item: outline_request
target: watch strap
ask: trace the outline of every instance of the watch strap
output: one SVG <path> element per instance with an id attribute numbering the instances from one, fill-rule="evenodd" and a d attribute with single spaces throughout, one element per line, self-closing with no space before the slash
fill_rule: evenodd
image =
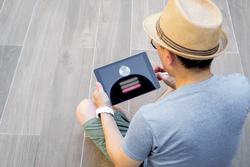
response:
<path id="1" fill-rule="evenodd" d="M 113 112 L 112 108 L 108 107 L 101 107 L 102 108 L 98 108 L 96 111 L 96 118 L 100 118 L 100 114 L 103 113 L 107 113 L 112 115 L 113 117 L 114 115 L 114 110 Z"/>

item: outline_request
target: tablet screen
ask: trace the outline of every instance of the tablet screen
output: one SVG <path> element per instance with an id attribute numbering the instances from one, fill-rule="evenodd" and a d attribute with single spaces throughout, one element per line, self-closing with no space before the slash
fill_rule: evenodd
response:
<path id="1" fill-rule="evenodd" d="M 138 96 L 148 92 L 159 88 L 160 86 L 149 60 L 147 55 L 144 51 L 143 53 L 138 54 L 122 60 L 113 63 L 96 69 L 94 71 L 97 79 L 102 85 L 105 91 L 109 97 L 112 105 L 114 105 Z"/>

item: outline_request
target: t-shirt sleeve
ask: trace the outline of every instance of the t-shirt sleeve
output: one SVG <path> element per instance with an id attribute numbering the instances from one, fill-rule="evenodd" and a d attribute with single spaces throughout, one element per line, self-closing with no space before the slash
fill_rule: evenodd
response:
<path id="1" fill-rule="evenodd" d="M 139 161 L 143 161 L 147 158 L 151 151 L 153 144 L 153 135 L 151 129 L 148 124 L 146 120 L 144 118 L 141 111 L 139 110 L 135 115 L 132 120 L 129 126 L 129 128 L 122 142 L 122 147 L 125 154 L 134 160 Z"/>
<path id="2" fill-rule="evenodd" d="M 244 82 L 242 82 L 238 85 L 242 85 L 239 87 L 241 90 L 245 90 L 244 91 L 245 96 L 243 96 L 243 100 L 246 99 L 248 99 L 248 112 L 249 114 L 250 106 L 250 81 L 249 80 L 246 76 L 239 74 L 245 79 L 243 80 Z M 245 82 L 246 84 L 243 83 Z M 246 86 L 243 86 L 244 85 Z"/>

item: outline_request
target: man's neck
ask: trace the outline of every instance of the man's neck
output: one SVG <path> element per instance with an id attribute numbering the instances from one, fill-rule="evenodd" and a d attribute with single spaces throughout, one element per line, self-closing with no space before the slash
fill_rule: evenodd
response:
<path id="1" fill-rule="evenodd" d="M 175 76 L 176 84 L 176 89 L 177 89 L 182 86 L 196 83 L 204 81 L 212 77 L 213 75 L 210 70 L 211 69 L 205 70 L 203 71 L 198 73 L 188 70 L 184 69 L 186 70 L 183 70 L 176 72 Z"/>

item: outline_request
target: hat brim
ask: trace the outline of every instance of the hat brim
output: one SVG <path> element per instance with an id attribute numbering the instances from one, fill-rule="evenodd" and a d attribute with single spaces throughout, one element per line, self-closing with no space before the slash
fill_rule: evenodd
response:
<path id="1" fill-rule="evenodd" d="M 158 36 L 156 30 L 156 23 L 160 16 L 161 16 L 162 12 L 161 13 L 157 13 L 150 16 L 146 18 L 143 22 L 143 28 L 149 37 L 155 41 L 155 42 L 172 52 L 180 56 L 188 59 L 197 60 L 204 60 L 211 59 L 222 54 L 227 49 L 228 45 L 228 38 L 223 29 L 221 32 L 219 44 L 219 48 L 217 52 L 212 55 L 206 56 L 200 56 L 189 54 L 183 53 L 176 50 L 172 48 L 161 40 Z"/>

